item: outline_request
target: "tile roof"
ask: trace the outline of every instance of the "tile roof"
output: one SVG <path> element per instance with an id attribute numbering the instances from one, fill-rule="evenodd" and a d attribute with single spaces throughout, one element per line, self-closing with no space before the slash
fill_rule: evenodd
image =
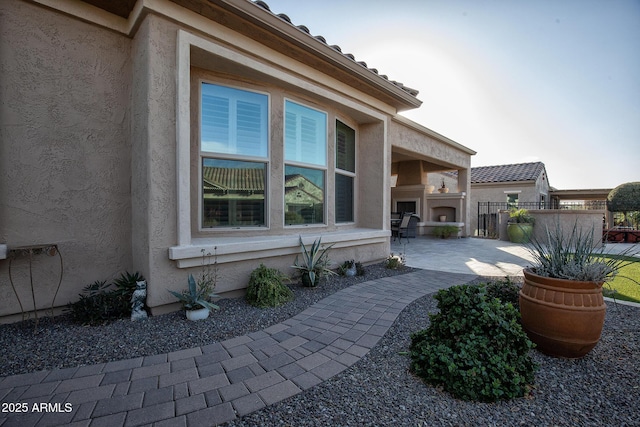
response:
<path id="1" fill-rule="evenodd" d="M 236 191 L 256 191 L 263 192 L 265 188 L 264 181 L 264 171 L 261 169 L 209 167 L 205 166 L 203 169 L 203 178 L 205 189 L 233 190 Z"/>
<path id="2" fill-rule="evenodd" d="M 405 92 L 417 98 L 419 92 L 418 90 L 408 87 L 397 81 L 389 80 L 388 76 L 379 74 L 377 68 L 369 68 L 365 62 L 356 60 L 353 54 L 349 53 L 343 53 L 339 45 L 331 45 L 330 47 L 344 56 L 382 78 L 388 81 Z M 320 35 L 312 36 L 308 27 L 304 25 L 294 25 L 289 17 L 283 13 L 276 14 L 270 10 L 270 8 L 267 3 L 261 0 L 250 0 L 250 1 L 276 16 L 310 36 L 323 43 L 328 46 L 326 39 Z"/>
<path id="3" fill-rule="evenodd" d="M 526 181 L 535 181 L 539 177 L 541 173 L 545 173 L 545 165 L 541 162 L 526 163 L 505 165 L 475 167 L 471 168 L 471 183 L 492 183 L 503 182 Z"/>

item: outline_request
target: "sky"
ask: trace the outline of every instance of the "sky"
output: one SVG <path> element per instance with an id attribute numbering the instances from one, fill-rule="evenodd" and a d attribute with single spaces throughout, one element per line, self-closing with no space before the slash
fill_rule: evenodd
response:
<path id="1" fill-rule="evenodd" d="M 322 34 L 330 45 L 338 44 L 344 53 L 349 53 L 391 79 L 418 90 L 422 107 L 401 114 L 477 152 L 472 158 L 472 167 L 541 161 L 545 164 L 550 184 L 557 189 L 592 189 L 613 188 L 626 182 L 640 181 L 640 0 L 405 0 L 383 1 L 361 0 L 265 0 L 272 12 L 287 14 L 294 25 L 306 25 L 313 36 Z"/>

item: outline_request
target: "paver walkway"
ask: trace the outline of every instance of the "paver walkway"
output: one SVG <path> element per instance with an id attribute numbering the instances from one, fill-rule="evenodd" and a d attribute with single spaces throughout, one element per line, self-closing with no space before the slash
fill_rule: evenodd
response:
<path id="1" fill-rule="evenodd" d="M 322 300 L 290 319 L 261 331 L 204 346 L 164 354 L 80 367 L 31 373 L 0 378 L 0 400 L 4 406 L 0 416 L 0 426 L 49 426 L 58 425 L 81 426 L 203 426 L 227 422 L 299 393 L 332 377 L 351 366 L 369 352 L 386 332 L 403 309 L 414 300 L 443 288 L 471 281 L 475 275 L 423 270 L 408 274 L 365 282 L 340 291 Z"/>

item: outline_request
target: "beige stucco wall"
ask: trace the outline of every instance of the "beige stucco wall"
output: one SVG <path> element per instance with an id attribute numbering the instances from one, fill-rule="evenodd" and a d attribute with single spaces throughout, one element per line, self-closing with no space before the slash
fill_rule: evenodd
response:
<path id="1" fill-rule="evenodd" d="M 565 237 L 565 241 L 569 239 L 574 227 L 585 236 L 593 230 L 593 239 L 592 243 L 593 247 L 600 247 L 602 243 L 602 235 L 604 211 L 586 210 L 530 210 L 529 213 L 534 217 L 535 221 L 533 229 L 533 239 L 543 243 L 547 241 L 547 231 L 553 235 L 559 225 Z M 499 230 L 499 236 L 500 240 L 508 241 L 507 226 L 509 215 L 509 211 L 501 211 L 499 215 L 500 219 Z"/>
<path id="2" fill-rule="evenodd" d="M 217 292 L 230 294 L 246 286 L 250 272 L 262 262 L 288 274 L 299 248 L 299 235 L 307 245 L 322 235 L 323 242 L 335 244 L 330 255 L 334 265 L 351 258 L 365 263 L 383 260 L 389 253 L 391 146 L 395 141 L 406 141 L 406 148 L 462 168 L 469 166 L 470 157 L 392 120 L 393 107 L 312 68 L 193 13 L 182 10 L 170 20 L 153 11 L 143 14 L 127 36 L 21 0 L 8 0 L 0 3 L 0 71 L 2 90 L 0 164 L 0 242 L 11 247 L 41 243 L 57 243 L 64 260 L 64 278 L 55 305 L 63 305 L 74 299 L 84 286 L 97 280 L 110 280 L 126 270 L 144 274 L 148 282 L 147 303 L 155 313 L 178 307 L 166 289 L 184 290 L 188 275 L 200 271 L 200 249 L 216 253 L 220 275 Z M 272 184 L 269 227 L 263 230 L 199 230 L 192 220 L 199 204 L 191 189 L 200 179 L 190 166 L 191 143 L 197 140 L 197 102 L 181 102 L 190 90 L 182 75 L 185 59 L 201 61 L 187 68 L 187 83 L 192 75 L 256 86 L 272 95 L 270 129 L 271 134 L 270 177 Z M 285 97 L 314 105 L 328 113 L 327 225 L 286 228 L 282 223 L 282 102 Z M 335 224 L 333 199 L 334 125 L 336 117 L 356 129 L 356 220 L 349 224 Z M 59 268 L 57 258 L 43 256 L 34 262 L 39 308 L 48 306 L 54 289 Z M 0 317 L 17 312 L 13 292 L 6 282 L 9 261 L 0 259 Z M 14 264 L 14 277 L 23 302 L 29 302 L 24 262 Z M 175 4 L 159 2 L 147 6 L 174 10 Z M 195 104 L 195 115 L 188 114 L 190 104 Z M 87 9 L 80 2 L 73 7 Z"/>
<path id="3" fill-rule="evenodd" d="M 130 118 L 128 107 L 131 87 L 130 40 L 113 32 L 106 31 L 23 1 L 3 0 L 0 4 L 0 91 L 2 95 L 0 106 L 0 241 L 12 247 L 45 243 L 57 243 L 64 260 L 64 279 L 56 301 L 57 305 L 64 304 L 75 298 L 82 287 L 96 280 L 108 280 L 132 268 L 130 236 L 131 227 L 129 130 Z M 33 272 L 38 307 L 50 306 L 60 270 L 58 258 L 39 255 L 34 259 Z M 19 311 L 8 277 L 8 260 L 0 260 L 0 316 Z M 13 262 L 12 275 L 25 309 L 32 309 L 28 280 L 28 264 L 23 259 Z"/>

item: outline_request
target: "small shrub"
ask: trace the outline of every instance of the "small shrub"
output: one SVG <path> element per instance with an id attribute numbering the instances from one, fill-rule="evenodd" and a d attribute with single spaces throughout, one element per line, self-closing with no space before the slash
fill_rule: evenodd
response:
<path id="1" fill-rule="evenodd" d="M 136 286 L 136 281 L 141 281 L 145 278 L 138 273 L 130 274 L 126 272 L 113 282 L 113 284 L 109 284 L 105 281 L 97 281 L 83 288 L 78 301 L 68 304 L 66 310 L 73 321 L 86 325 L 101 325 L 122 318 L 130 317 L 131 311 L 131 298 Z"/>
<path id="2" fill-rule="evenodd" d="M 365 273 L 365 269 L 361 262 L 354 262 L 353 260 L 349 260 L 344 262 L 339 266 L 338 267 L 337 271 L 339 275 L 344 276 L 348 276 L 347 271 L 351 268 L 354 263 L 355 265 L 355 275 L 358 276 L 363 276 Z"/>
<path id="3" fill-rule="evenodd" d="M 509 213 L 509 218 L 508 223 L 518 223 L 522 224 L 524 223 L 533 225 L 535 222 L 535 218 L 531 215 L 527 209 L 522 208 L 518 209 L 516 208 L 512 208 Z"/>
<path id="4" fill-rule="evenodd" d="M 453 235 L 458 233 L 460 229 L 459 228 L 458 226 L 452 225 L 440 225 L 442 226 L 438 226 L 434 227 L 433 234 L 434 236 L 444 238 L 448 238 Z"/>
<path id="5" fill-rule="evenodd" d="M 492 298 L 497 298 L 504 304 L 511 303 L 519 313 L 519 296 L 520 286 L 512 282 L 508 277 L 504 279 L 495 281 L 486 284 L 487 297 Z"/>
<path id="6" fill-rule="evenodd" d="M 434 297 L 438 302 L 440 313 L 429 315 L 431 323 L 429 327 L 411 335 L 410 355 L 412 360 L 411 367 L 416 374 L 432 385 L 440 386 L 457 398 L 465 400 L 484 401 L 488 402 L 524 396 L 533 382 L 536 365 L 528 354 L 533 345 L 524 332 L 519 322 L 519 314 L 511 303 L 503 304 L 498 299 L 488 297 L 486 286 L 462 285 L 439 291 Z"/>
<path id="7" fill-rule="evenodd" d="M 404 267 L 405 263 L 405 258 L 403 254 L 394 255 L 393 253 L 386 259 L 385 264 L 386 269 L 391 269 L 395 270 Z"/>
<path id="8" fill-rule="evenodd" d="M 120 317 L 128 317 L 131 313 L 132 304 L 131 300 L 133 293 L 136 289 L 136 283 L 139 281 L 145 281 L 144 277 L 139 273 L 130 274 L 129 272 L 124 272 L 119 278 L 114 280 L 113 285 L 116 288 L 113 290 L 114 298 L 118 299 L 120 310 Z"/>
<path id="9" fill-rule="evenodd" d="M 260 264 L 260 266 L 251 273 L 250 279 L 245 298 L 249 304 L 262 308 L 269 307 L 276 307 L 290 301 L 294 298 L 293 292 L 282 282 L 288 278 L 278 270 L 273 268 L 267 268 L 264 264 Z"/>

